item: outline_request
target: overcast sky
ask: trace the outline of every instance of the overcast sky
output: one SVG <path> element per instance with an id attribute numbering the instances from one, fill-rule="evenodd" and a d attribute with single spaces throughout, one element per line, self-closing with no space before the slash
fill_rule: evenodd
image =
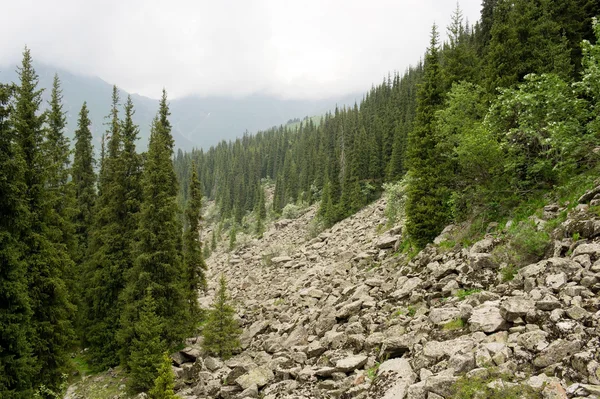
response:
<path id="1" fill-rule="evenodd" d="M 157 98 L 164 85 L 172 98 L 188 95 L 240 96 L 259 92 L 287 98 L 321 98 L 366 90 L 390 71 L 403 69 L 419 60 L 427 46 L 431 26 L 435 21 L 443 34 L 456 4 L 454 0 L 140 0 L 8 0 L 2 2 L 0 16 L 0 65 L 19 62 L 24 44 L 30 47 L 35 61 L 57 66 L 75 73 L 97 76 L 130 92 Z M 460 0 L 460 6 L 470 23 L 478 20 L 481 0 Z"/>

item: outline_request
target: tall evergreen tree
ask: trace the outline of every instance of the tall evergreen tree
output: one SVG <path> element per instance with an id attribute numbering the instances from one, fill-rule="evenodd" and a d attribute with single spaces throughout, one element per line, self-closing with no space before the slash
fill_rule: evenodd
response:
<path id="1" fill-rule="evenodd" d="M 31 323 L 34 332 L 32 339 L 33 354 L 37 359 L 39 372 L 36 376 L 36 382 L 53 389 L 60 385 L 61 377 L 68 364 L 67 351 L 73 335 L 71 323 L 73 308 L 69 300 L 64 278 L 65 272 L 72 268 L 72 262 L 64 246 L 53 240 L 53 198 L 49 188 L 49 161 L 44 150 L 44 125 L 46 114 L 40 112 L 41 98 L 42 91 L 37 89 L 38 77 L 32 65 L 30 51 L 26 48 L 23 54 L 22 64 L 18 69 L 20 82 L 15 91 L 15 109 L 11 116 L 11 123 L 14 127 L 17 141 L 24 158 L 24 178 L 25 200 L 28 212 L 26 217 L 21 221 L 24 227 L 21 241 L 25 247 L 30 300 L 33 312 Z"/>
<path id="2" fill-rule="evenodd" d="M 161 364 L 162 353 L 168 348 L 160 335 L 164 327 L 161 320 L 157 315 L 157 305 L 153 296 L 153 292 L 150 287 L 146 292 L 142 301 L 137 322 L 133 327 L 132 338 L 129 348 L 129 358 L 128 365 L 130 372 L 130 377 L 128 380 L 128 387 L 131 392 L 137 392 L 147 390 L 153 387 L 153 383 L 158 376 L 158 368 Z"/>
<path id="3" fill-rule="evenodd" d="M 196 323 L 199 319 L 200 311 L 197 299 L 199 289 L 206 289 L 206 274 L 207 267 L 203 257 L 202 247 L 202 243 L 200 239 L 201 221 L 202 195 L 196 167 L 195 163 L 192 163 L 192 171 L 189 189 L 189 197 L 185 214 L 187 228 L 184 232 L 183 242 L 184 246 L 184 260 L 186 300 L 191 318 L 192 328 L 194 328 Z"/>
<path id="4" fill-rule="evenodd" d="M 434 126 L 435 113 L 443 101 L 442 81 L 439 62 L 438 33 L 435 24 L 432 29 L 430 43 L 425 59 L 423 81 L 418 90 L 417 114 L 414 127 L 409 136 L 409 184 L 406 210 L 408 218 L 407 223 L 407 231 L 417 246 L 422 247 L 433 240 L 443 228 L 448 220 L 447 193 L 442 184 L 443 174 L 448 172 L 437 168 L 439 157 L 436 148 L 438 143 Z"/>
<path id="5" fill-rule="evenodd" d="M 124 276 L 130 262 L 127 256 L 130 243 L 126 241 L 124 228 L 127 224 L 128 217 L 126 203 L 122 164 L 120 157 L 123 148 L 121 126 L 119 118 L 119 98 L 117 86 L 113 87 L 111 108 L 108 118 L 106 136 L 108 140 L 99 178 L 99 195 L 95 205 L 93 227 L 90 238 L 89 249 L 90 258 L 86 264 L 83 279 L 83 297 L 85 308 L 84 326 L 85 330 L 85 343 L 89 349 L 89 354 L 93 363 L 101 367 L 109 367 L 118 364 L 118 344 L 115 336 L 119 328 L 119 314 L 123 308 L 119 298 L 125 285 Z"/>
<path id="6" fill-rule="evenodd" d="M 119 342 L 122 347 L 121 360 L 129 368 L 131 357 L 129 349 L 135 336 L 135 329 L 146 292 L 150 287 L 156 304 L 156 314 L 161 324 L 160 338 L 169 345 L 181 342 L 189 331 L 189 326 L 180 322 L 189 317 L 188 308 L 185 304 L 184 273 L 181 256 L 181 225 L 178 218 L 177 196 L 178 190 L 172 159 L 173 154 L 170 124 L 161 122 L 162 118 L 168 116 L 168 106 L 166 100 L 166 92 L 163 92 L 159 113 L 153 123 L 148 152 L 145 159 L 142 183 L 144 192 L 137 234 L 136 258 L 132 269 L 128 272 L 126 288 L 123 295 L 123 301 L 126 305 L 121 316 L 121 329 L 119 333 Z"/>
<path id="7" fill-rule="evenodd" d="M 154 382 L 154 386 L 149 393 L 150 399 L 176 399 L 174 391 L 174 377 L 172 367 L 172 359 L 165 353 L 158 371 L 158 375 Z"/>
<path id="8" fill-rule="evenodd" d="M 90 229 L 93 222 L 93 211 L 96 198 L 96 176 L 94 170 L 95 162 L 92 143 L 92 135 L 90 128 L 89 112 L 85 101 L 79 113 L 78 126 L 75 132 L 75 147 L 72 174 L 72 179 L 75 186 L 75 190 L 76 206 L 77 212 L 75 216 L 75 228 L 78 249 L 76 252 L 79 256 L 74 259 L 81 262 L 84 258 L 87 251 Z"/>
<path id="9" fill-rule="evenodd" d="M 0 239 L 0 311 L 0 397 L 11 399 L 27 399 L 32 397 L 32 386 L 37 370 L 32 352 L 31 338 L 33 333 L 31 322 L 32 312 L 28 294 L 27 265 L 24 259 L 24 248 L 21 244 L 20 238 L 25 227 L 23 221 L 27 216 L 25 198 L 26 188 L 24 182 L 24 172 L 25 166 L 17 142 L 16 132 L 10 124 L 10 101 L 13 87 L 0 84 L 0 177 Z"/>
<path id="10" fill-rule="evenodd" d="M 229 304 L 229 297 L 227 290 L 226 281 L 224 275 L 220 275 L 219 286 L 217 290 L 212 308 L 209 313 L 207 321 L 204 327 L 203 334 L 204 340 L 203 344 L 205 349 L 209 352 L 215 354 L 224 359 L 229 358 L 240 345 L 239 338 L 241 331 L 234 317 L 235 313 L 234 309 Z"/>

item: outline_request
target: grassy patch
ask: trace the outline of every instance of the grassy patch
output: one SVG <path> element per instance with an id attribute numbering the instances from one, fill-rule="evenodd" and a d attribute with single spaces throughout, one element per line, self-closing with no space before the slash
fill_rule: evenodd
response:
<path id="1" fill-rule="evenodd" d="M 443 325 L 443 330 L 450 331 L 462 329 L 465 327 L 465 323 L 462 319 L 458 318 L 458 319 L 453 320 Z"/>
<path id="2" fill-rule="evenodd" d="M 503 282 L 507 282 L 512 281 L 518 272 L 519 268 L 515 265 L 511 264 L 500 270 L 501 276 L 501 281 Z"/>
<path id="3" fill-rule="evenodd" d="M 463 300 L 469 296 L 482 291 L 481 289 L 476 288 L 474 289 L 461 289 L 456 292 L 456 296 L 459 300 Z"/>
<path id="4" fill-rule="evenodd" d="M 529 386 L 524 384 L 500 386 L 496 388 L 487 387 L 489 383 L 499 378 L 496 376 L 491 376 L 487 378 L 468 378 L 465 376 L 459 379 L 453 386 L 453 394 L 448 399 L 542 399 L 542 394 Z"/>
<path id="5" fill-rule="evenodd" d="M 379 362 L 376 362 L 374 366 L 368 369 L 367 370 L 367 377 L 371 382 L 372 383 L 374 382 L 377 376 L 377 372 L 379 368 L 380 364 Z"/>

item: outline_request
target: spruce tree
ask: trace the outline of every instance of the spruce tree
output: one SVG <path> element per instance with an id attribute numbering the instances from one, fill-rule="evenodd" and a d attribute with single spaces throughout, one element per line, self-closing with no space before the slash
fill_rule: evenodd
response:
<path id="1" fill-rule="evenodd" d="M 182 239 L 181 235 L 182 227 L 178 218 L 177 193 L 177 183 L 172 160 L 173 153 L 170 124 L 161 122 L 169 114 L 164 91 L 159 112 L 153 123 L 148 152 L 146 156 L 142 178 L 143 196 L 137 233 L 136 257 L 133 267 L 127 274 L 127 285 L 122 298 L 125 307 L 121 316 L 121 328 L 118 338 L 121 348 L 121 360 L 129 368 L 131 359 L 129 348 L 135 335 L 135 327 L 139 319 L 140 310 L 146 290 L 151 287 L 156 304 L 156 315 L 161 323 L 160 339 L 170 346 L 182 341 L 189 332 L 189 325 L 181 322 L 189 317 L 188 308 L 185 304 L 186 296 L 184 288 L 185 277 L 181 256 Z"/>
<path id="2" fill-rule="evenodd" d="M 0 249 L 0 321 L 0 382 L 0 397 L 10 399 L 29 399 L 32 395 L 32 384 L 38 371 L 32 353 L 31 337 L 33 333 L 31 322 L 32 314 L 27 281 L 27 265 L 23 257 L 25 248 L 21 245 L 20 238 L 23 233 L 23 221 L 28 215 L 25 201 L 24 164 L 17 142 L 16 132 L 10 124 L 11 109 L 9 105 L 13 87 L 0 84 L 0 177 Z"/>
<path id="3" fill-rule="evenodd" d="M 258 199 L 256 209 L 256 217 L 257 221 L 256 228 L 256 234 L 261 238 L 264 231 L 264 222 L 266 219 L 267 213 L 265 201 L 265 195 L 262 187 L 259 183 L 257 186 L 257 195 Z"/>
<path id="4" fill-rule="evenodd" d="M 158 375 L 154 382 L 154 386 L 149 393 L 150 399 L 175 399 L 176 397 L 174 393 L 174 377 L 172 367 L 172 359 L 165 353 L 158 371 Z"/>
<path id="5" fill-rule="evenodd" d="M 122 307 L 120 296 L 125 285 L 124 276 L 130 262 L 127 256 L 130 243 L 126 241 L 124 227 L 129 225 L 127 213 L 122 163 L 120 159 L 123 146 L 118 107 L 119 103 L 118 89 L 113 86 L 111 110 L 108 116 L 106 136 L 108 140 L 99 178 L 99 195 L 95 205 L 93 229 L 90 236 L 89 251 L 90 256 L 85 266 L 82 291 L 85 310 L 84 322 L 85 334 L 84 344 L 88 346 L 90 359 L 96 365 L 103 368 L 113 366 L 119 363 L 118 356 L 119 347 L 116 338 L 116 334 L 119 328 L 119 317 Z"/>
<path id="6" fill-rule="evenodd" d="M 27 216 L 20 220 L 23 230 L 21 242 L 27 255 L 24 259 L 27 266 L 28 288 L 32 310 L 31 326 L 34 332 L 31 343 L 39 372 L 36 376 L 35 383 L 44 385 L 51 389 L 56 389 L 61 381 L 61 376 L 68 364 L 67 350 L 72 341 L 73 333 L 70 321 L 74 310 L 68 299 L 68 294 L 64 279 L 66 271 L 72 268 L 72 262 L 63 244 L 54 241 L 55 236 L 53 211 L 54 199 L 49 189 L 49 172 L 50 164 L 44 146 L 44 125 L 46 114 L 40 112 L 41 96 L 42 91 L 37 89 L 38 77 L 32 65 L 30 51 L 26 48 L 23 54 L 22 64 L 18 69 L 20 83 L 15 89 L 14 111 L 11 115 L 11 123 L 15 130 L 16 136 L 24 162 L 24 190 L 27 207 Z"/>
<path id="7" fill-rule="evenodd" d="M 444 178 L 443 174 L 451 172 L 437 168 L 440 158 L 437 152 L 437 139 L 434 127 L 435 113 L 443 101 L 442 81 L 439 62 L 437 26 L 433 25 L 430 44 L 426 54 L 423 81 L 418 90 L 417 114 L 414 127 L 409 136 L 409 183 L 406 209 L 407 217 L 407 230 L 411 238 L 418 247 L 422 247 L 433 240 L 445 226 L 448 220 L 449 214 L 447 203 L 447 193 L 442 183 Z"/>
<path id="8" fill-rule="evenodd" d="M 141 303 L 138 319 L 133 327 L 131 341 L 128 349 L 129 353 L 128 366 L 130 374 L 128 381 L 128 387 L 131 392 L 138 392 L 147 390 L 152 388 L 154 381 L 158 376 L 158 369 L 161 364 L 162 355 L 167 348 L 166 344 L 161 337 L 164 326 L 161 320 L 157 315 L 157 305 L 153 295 L 153 291 L 150 287 L 146 292 Z"/>
<path id="9" fill-rule="evenodd" d="M 204 339 L 203 343 L 204 349 L 224 359 L 228 358 L 240 347 L 239 336 L 241 332 L 237 322 L 234 318 L 235 312 L 233 308 L 229 305 L 229 297 L 227 291 L 226 281 L 224 275 L 220 275 L 219 286 L 217 290 L 212 308 L 209 313 L 203 332 Z"/>
<path id="10" fill-rule="evenodd" d="M 200 310 L 197 299 L 199 289 L 206 290 L 206 278 L 205 274 L 207 267 L 203 257 L 202 244 L 200 240 L 201 220 L 202 196 L 195 163 L 192 163 L 192 167 L 191 178 L 188 193 L 189 197 L 185 214 L 187 228 L 184 232 L 183 242 L 184 246 L 184 260 L 186 300 L 189 311 L 192 328 L 194 328 L 197 321 L 199 321 Z"/>
<path id="11" fill-rule="evenodd" d="M 46 158 L 49 163 L 48 171 L 48 189 L 53 202 L 53 214 L 56 234 L 55 241 L 66 245 L 71 254 L 75 254 L 74 227 L 72 222 L 75 214 L 75 195 L 73 185 L 70 181 L 70 157 L 71 153 L 69 139 L 65 137 L 66 119 L 66 114 L 63 110 L 62 99 L 62 92 L 58 75 L 54 76 L 47 120 L 48 125 L 45 143 Z"/>
<path id="12" fill-rule="evenodd" d="M 72 179 L 75 186 L 75 190 L 76 206 L 77 212 L 75 216 L 75 230 L 78 250 L 76 252 L 79 256 L 75 258 L 75 261 L 83 261 L 86 255 L 88 244 L 90 230 L 93 222 L 93 211 L 96 200 L 96 176 L 94 170 L 95 162 L 92 143 L 92 135 L 90 128 L 89 112 L 85 101 L 79 113 L 78 126 L 75 132 L 75 147 L 72 174 Z"/>

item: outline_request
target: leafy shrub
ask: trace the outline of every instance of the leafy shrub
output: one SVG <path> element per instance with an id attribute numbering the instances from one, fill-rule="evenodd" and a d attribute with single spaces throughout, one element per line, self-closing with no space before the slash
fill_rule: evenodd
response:
<path id="1" fill-rule="evenodd" d="M 286 219 L 297 219 L 301 214 L 302 208 L 294 204 L 290 203 L 283 208 L 282 213 L 282 217 Z"/>
<path id="2" fill-rule="evenodd" d="M 386 183 L 383 185 L 385 198 L 386 198 L 386 205 L 385 214 L 388 219 L 388 224 L 392 225 L 404 218 L 406 197 L 406 189 L 407 185 L 405 179 L 395 183 Z"/>
<path id="3" fill-rule="evenodd" d="M 507 282 L 512 281 L 518 272 L 519 268 L 512 264 L 507 266 L 500 270 L 501 276 L 501 281 L 503 282 Z"/>

